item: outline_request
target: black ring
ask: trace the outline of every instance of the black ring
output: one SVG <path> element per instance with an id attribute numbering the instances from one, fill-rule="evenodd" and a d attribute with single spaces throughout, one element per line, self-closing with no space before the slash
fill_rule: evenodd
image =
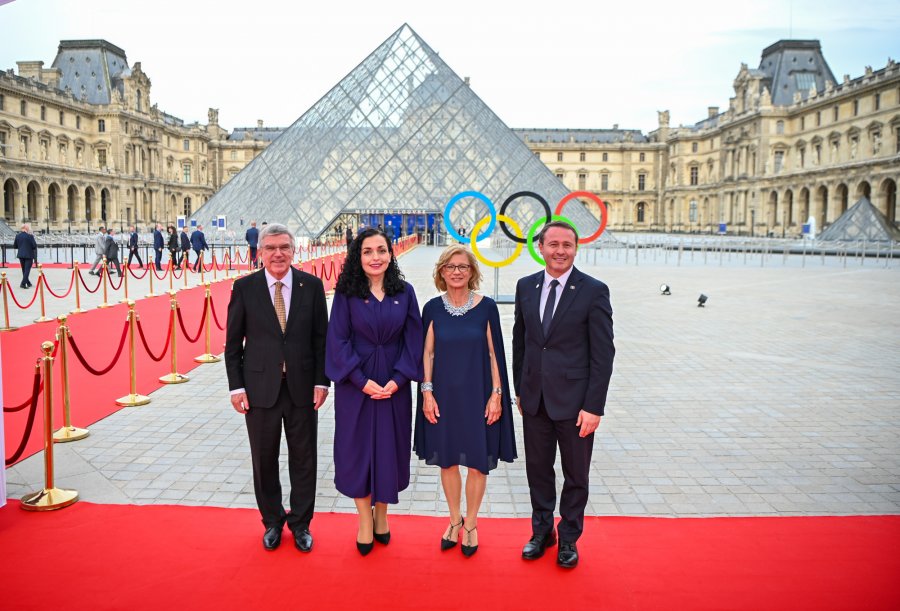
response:
<path id="1" fill-rule="evenodd" d="M 501 206 L 499 211 L 499 215 L 504 215 L 509 204 L 517 198 L 528 196 L 539 201 L 544 209 L 546 217 L 545 224 L 551 222 L 552 218 L 552 211 L 547 201 L 539 194 L 529 191 L 521 191 L 513 194 L 506 199 Z M 505 222 L 500 219 L 499 224 L 501 229 L 505 234 L 509 238 L 516 243 L 527 244 L 527 238 L 520 238 L 514 235 L 508 228 Z"/>

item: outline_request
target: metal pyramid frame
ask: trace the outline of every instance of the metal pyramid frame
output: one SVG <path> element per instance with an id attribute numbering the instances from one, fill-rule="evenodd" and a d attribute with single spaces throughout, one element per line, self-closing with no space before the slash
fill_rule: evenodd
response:
<path id="1" fill-rule="evenodd" d="M 875 241 L 895 241 L 900 240 L 900 230 L 888 220 L 889 219 L 873 205 L 868 198 L 862 197 L 823 232 L 818 237 L 818 241 L 854 241 L 858 240 Z"/>
<path id="2" fill-rule="evenodd" d="M 286 224 L 295 235 L 316 238 L 342 213 L 395 213 L 415 210 L 441 214 L 448 201 L 459 192 L 475 190 L 491 198 L 498 210 L 505 198 L 524 190 L 542 195 L 552 207 L 569 192 L 559 180 L 442 59 L 405 23 L 297 120 L 192 216 L 204 222 L 224 214 L 231 219 L 251 217 Z M 524 231 L 545 214 L 538 201 L 527 196 L 510 205 L 505 213 L 517 221 Z M 561 212 L 576 224 L 582 236 L 593 233 L 599 226 L 599 220 L 576 199 Z M 487 213 L 484 203 L 468 197 L 452 209 L 452 221 L 470 227 Z"/>

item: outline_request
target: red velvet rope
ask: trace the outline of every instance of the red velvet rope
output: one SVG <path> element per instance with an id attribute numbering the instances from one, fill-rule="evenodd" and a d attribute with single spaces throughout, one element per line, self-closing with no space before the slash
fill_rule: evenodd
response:
<path id="1" fill-rule="evenodd" d="M 31 300 L 28 304 L 23 306 L 16 298 L 12 288 L 7 282 L 7 287 L 10 295 L 15 305 L 21 309 L 27 309 L 31 307 L 35 302 L 38 296 L 41 281 L 43 283 L 43 275 L 40 275 L 38 279 L 38 284 L 35 290 Z"/>
<path id="2" fill-rule="evenodd" d="M 181 267 L 181 272 L 182 273 L 178 274 L 175 272 L 175 267 L 170 268 L 170 270 L 172 277 L 176 280 L 180 280 L 183 276 L 185 272 L 185 268 Z"/>
<path id="3" fill-rule="evenodd" d="M 158 274 L 156 268 L 155 270 L 155 265 L 150 268 L 152 271 L 157 280 L 161 281 L 165 280 L 166 277 L 168 273 L 168 265 L 165 269 L 161 276 Z"/>
<path id="4" fill-rule="evenodd" d="M 139 276 L 129 267 L 131 266 L 126 266 L 127 272 L 128 273 L 130 273 L 132 277 L 138 280 L 142 280 L 149 273 L 150 269 L 149 267 L 143 271 L 145 272 Z"/>
<path id="5" fill-rule="evenodd" d="M 50 288 L 49 284 L 45 278 L 44 284 L 48 292 L 52 297 L 61 299 L 68 297 L 74 287 L 75 279 L 74 269 L 72 274 L 68 288 L 64 294 L 57 294 Z"/>
<path id="6" fill-rule="evenodd" d="M 114 282 L 107 268 L 106 275 L 108 280 L 111 288 L 115 291 L 118 291 L 122 287 L 124 280 L 124 275 L 119 277 L 119 282 L 118 287 Z"/>
<path id="7" fill-rule="evenodd" d="M 212 319 L 214 323 L 218 329 L 224 331 L 226 326 L 221 325 L 216 314 L 214 303 L 214 299 L 210 298 L 209 303 L 210 301 L 210 308 Z"/>
<path id="8" fill-rule="evenodd" d="M 321 280 L 322 279 L 325 281 L 329 281 L 335 277 L 336 271 L 333 259 L 330 265 L 331 274 L 327 273 L 323 264 Z"/>
<path id="9" fill-rule="evenodd" d="M 95 289 L 92 290 L 88 288 L 84 281 L 83 277 L 81 274 L 80 268 L 77 272 L 82 285 L 89 294 L 97 293 L 100 289 L 103 279 L 101 278 L 98 279 L 98 283 Z"/>
<path id="10" fill-rule="evenodd" d="M 158 362 L 162 360 L 167 352 L 170 344 L 173 321 L 173 317 L 169 316 L 169 325 L 166 334 L 166 340 L 161 353 L 157 358 L 151 350 L 147 342 L 140 319 L 137 322 L 137 326 L 140 338 L 144 348 L 149 357 L 155 362 Z"/>
<path id="11" fill-rule="evenodd" d="M 106 367 L 102 369 L 94 369 L 88 364 L 78 347 L 73 335 L 69 339 L 73 352 L 83 367 L 90 373 L 96 376 L 102 376 L 109 372 L 115 365 L 118 361 L 123 349 L 129 326 L 128 321 L 126 320 L 116 353 L 110 364 Z"/>
<path id="12" fill-rule="evenodd" d="M 4 407 L 4 412 L 11 412 L 18 411 L 26 406 L 30 405 L 30 409 L 24 432 L 23 437 L 18 447 L 11 457 L 5 459 L 5 465 L 9 466 L 15 463 L 20 458 L 24 451 L 31 434 L 35 419 L 37 408 L 38 398 L 42 389 L 41 370 L 39 364 L 41 359 L 37 359 L 38 363 L 35 369 L 32 396 L 22 406 L 12 409 Z"/>
<path id="13" fill-rule="evenodd" d="M 180 307 L 177 311 L 178 320 L 181 331 L 185 338 L 190 343 L 194 343 L 198 341 L 203 332 L 207 314 L 207 308 L 204 307 L 198 332 L 192 339 L 185 328 Z"/>

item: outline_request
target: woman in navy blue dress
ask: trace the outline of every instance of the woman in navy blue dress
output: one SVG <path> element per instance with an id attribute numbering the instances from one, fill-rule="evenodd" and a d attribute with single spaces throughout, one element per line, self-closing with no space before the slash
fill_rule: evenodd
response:
<path id="1" fill-rule="evenodd" d="M 326 341 L 326 373 L 335 384 L 335 425 L 334 446 L 335 484 L 339 492 L 354 499 L 359 515 L 357 548 L 364 556 L 372 550 L 374 540 L 386 545 L 390 539 L 386 505 L 398 502 L 398 493 L 409 486 L 412 418 L 411 380 L 421 381 L 423 336 L 418 304 L 412 286 L 404 281 L 389 241 L 382 231 L 370 228 L 363 231 L 353 240 L 336 286 Z"/>
<path id="2" fill-rule="evenodd" d="M 475 553 L 478 547 L 477 528 L 478 511 L 486 489 L 487 475 L 501 461 L 512 462 L 516 455 L 510 396 L 498 307 L 492 299 L 476 294 L 481 275 L 475 257 L 462 245 L 453 245 L 444 250 L 435 267 L 434 276 L 436 287 L 446 293 L 429 301 L 423 309 L 423 323 L 426 335 L 424 353 L 424 382 L 420 384 L 419 405 L 416 416 L 415 451 L 427 464 L 441 466 L 441 482 L 449 506 L 450 522 L 441 539 L 441 550 L 453 548 L 463 533 L 462 553 L 468 557 Z M 462 519 L 461 506 L 462 483 L 459 466 L 467 466 L 466 489 L 466 516 Z"/>

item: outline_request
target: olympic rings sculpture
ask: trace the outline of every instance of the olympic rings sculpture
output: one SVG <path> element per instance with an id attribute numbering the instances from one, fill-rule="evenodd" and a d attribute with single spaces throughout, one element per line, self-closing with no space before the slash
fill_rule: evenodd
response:
<path id="1" fill-rule="evenodd" d="M 572 200 L 578 197 L 585 197 L 592 200 L 599 206 L 601 213 L 601 221 L 597 230 L 591 235 L 577 240 L 580 245 L 592 242 L 599 238 L 605 230 L 608 220 L 608 210 L 602 199 L 595 194 L 587 191 L 574 191 L 563 197 L 552 212 L 547 200 L 535 192 L 527 191 L 519 191 L 509 196 L 503 203 L 498 213 L 492 200 L 478 191 L 465 191 L 454 195 L 445 206 L 443 217 L 445 227 L 449 235 L 461 243 L 471 244 L 473 254 L 479 261 L 488 266 L 497 268 L 509 265 L 520 256 L 523 246 L 527 244 L 529 254 L 542 267 L 546 264 L 534 248 L 534 237 L 540 227 L 552 221 L 563 221 L 575 228 L 575 223 L 561 214 L 565 206 Z M 476 222 L 470 233 L 478 237 L 473 240 L 471 236 L 462 237 L 452 226 L 450 214 L 455 204 L 461 200 L 469 197 L 477 199 L 484 203 L 488 209 L 489 215 Z M 545 213 L 544 217 L 538 219 L 529 229 L 526 236 L 517 222 L 505 214 L 507 209 L 512 202 L 521 197 L 531 197 L 540 203 Z M 505 235 L 516 244 L 513 253 L 508 257 L 500 261 L 490 261 L 478 251 L 477 241 L 489 237 L 493 232 L 498 222 Z"/>

